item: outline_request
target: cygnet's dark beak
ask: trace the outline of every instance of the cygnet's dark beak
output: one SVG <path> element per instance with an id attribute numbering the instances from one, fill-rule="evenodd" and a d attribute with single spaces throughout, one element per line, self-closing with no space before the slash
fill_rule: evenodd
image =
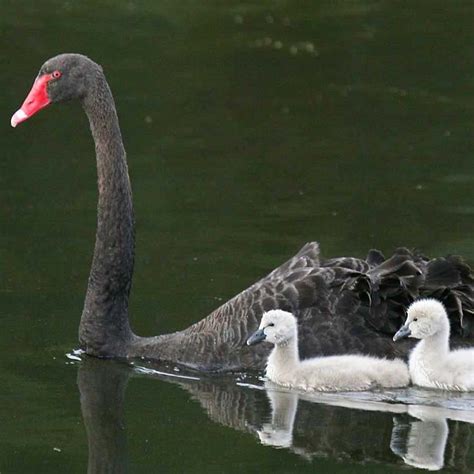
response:
<path id="1" fill-rule="evenodd" d="M 266 339 L 266 336 L 263 329 L 259 329 L 249 337 L 247 341 L 247 345 L 253 345 L 263 341 Z"/>
<path id="2" fill-rule="evenodd" d="M 393 337 L 393 341 L 397 341 L 397 340 L 411 336 L 411 331 L 408 325 L 403 325 Z"/>

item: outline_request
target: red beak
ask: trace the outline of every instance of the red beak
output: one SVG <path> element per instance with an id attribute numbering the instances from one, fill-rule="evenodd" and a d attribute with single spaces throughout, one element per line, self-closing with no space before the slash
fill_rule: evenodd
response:
<path id="1" fill-rule="evenodd" d="M 47 84 L 53 78 L 52 74 L 46 74 L 37 78 L 34 83 L 30 92 L 19 110 L 12 116 L 11 121 L 12 127 L 16 127 L 20 123 L 24 121 L 51 103 L 51 101 L 48 96 L 47 89 Z"/>

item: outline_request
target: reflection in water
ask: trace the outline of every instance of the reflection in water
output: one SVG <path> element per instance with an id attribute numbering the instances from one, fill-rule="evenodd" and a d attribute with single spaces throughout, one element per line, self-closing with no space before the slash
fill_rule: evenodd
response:
<path id="1" fill-rule="evenodd" d="M 280 447 L 291 447 L 293 444 L 293 428 L 298 406 L 298 397 L 297 393 L 287 392 L 268 391 L 267 393 L 271 406 L 272 411 L 270 423 L 264 423 L 262 429 L 258 430 L 258 435 L 262 444 Z"/>
<path id="2" fill-rule="evenodd" d="M 459 441 L 459 426 L 468 426 L 460 423 L 455 423 L 455 429 L 451 439 L 450 445 L 447 446 L 449 434 L 448 418 L 456 422 L 463 422 L 474 423 L 474 414 L 470 412 L 456 411 L 432 406 L 408 405 L 407 412 L 412 418 L 408 420 L 401 418 L 394 418 L 394 426 L 392 434 L 391 448 L 393 452 L 402 458 L 408 465 L 429 470 L 441 470 L 445 464 L 445 455 L 450 460 L 449 464 L 452 465 L 453 459 L 457 459 L 457 467 L 465 469 L 465 465 L 459 465 L 466 457 L 469 445 L 470 430 L 462 435 L 464 441 Z"/>
<path id="3" fill-rule="evenodd" d="M 404 420 L 394 419 L 394 426 L 392 437 L 391 447 L 394 453 L 398 455 L 409 465 L 430 470 L 440 470 L 444 465 L 444 455 L 449 432 L 447 420 L 443 415 L 425 413 L 424 409 L 429 407 L 418 407 L 416 415 L 417 420 Z"/>
<path id="4" fill-rule="evenodd" d="M 376 400 L 356 399 L 357 395 L 300 394 L 279 388 L 267 383 L 264 387 L 236 382 L 235 376 L 203 379 L 170 377 L 147 369 L 149 376 L 177 384 L 191 394 L 192 398 L 198 401 L 212 421 L 254 435 L 263 444 L 287 449 L 307 459 L 323 457 L 354 463 L 372 463 L 398 464 L 396 455 L 409 465 L 432 470 L 441 469 L 444 465 L 464 471 L 468 462 L 471 426 L 474 416 L 471 412 L 432 406 L 410 405 Z M 108 472 L 121 473 L 127 472 L 128 459 L 124 415 L 124 395 L 127 382 L 132 375 L 141 375 L 143 371 L 121 363 L 86 358 L 79 366 L 78 385 L 80 391 L 81 407 L 88 438 L 89 452 L 88 472 L 92 474 Z M 448 418 L 453 420 L 453 433 L 449 437 Z"/>
<path id="5" fill-rule="evenodd" d="M 338 395 L 328 398 L 323 402 L 336 406 L 369 411 L 379 411 L 410 415 L 410 419 L 399 415 L 394 417 L 390 445 L 392 452 L 401 458 L 407 464 L 411 466 L 431 470 L 441 470 L 444 466 L 444 460 L 449 431 L 447 419 L 470 423 L 474 423 L 474 414 L 470 412 L 457 411 L 440 407 L 417 405 L 391 404 L 383 402 L 362 400 L 344 399 L 338 400 Z M 261 442 L 278 447 L 292 447 L 295 452 L 303 454 L 292 442 L 299 397 L 316 400 L 310 395 L 299 395 L 293 392 L 284 392 L 274 386 L 266 384 L 268 397 L 271 403 L 272 411 L 272 419 L 271 423 L 264 424 L 263 429 L 258 431 Z M 468 436 L 460 442 L 454 439 L 450 447 L 451 455 L 456 461 L 455 466 L 465 468 L 464 463 L 469 445 Z M 470 434 L 470 429 L 468 425 L 464 425 L 464 429 Z M 335 438 L 335 443 L 341 443 Z"/>
<path id="6" fill-rule="evenodd" d="M 109 473 L 126 473 L 128 462 L 126 435 L 124 420 L 124 400 L 125 390 L 129 378 L 132 373 L 129 367 L 120 364 L 90 359 L 85 359 L 79 368 L 77 381 L 80 394 L 81 410 L 87 434 L 89 451 L 88 474 Z"/>

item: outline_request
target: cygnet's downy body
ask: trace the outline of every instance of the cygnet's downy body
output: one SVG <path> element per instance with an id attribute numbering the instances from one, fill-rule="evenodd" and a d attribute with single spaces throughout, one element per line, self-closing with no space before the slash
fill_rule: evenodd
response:
<path id="1" fill-rule="evenodd" d="M 360 355 L 347 355 L 311 358 L 301 361 L 298 352 L 298 338 L 296 318 L 290 313 L 282 310 L 273 310 L 263 314 L 259 329 L 248 339 L 247 344 L 251 345 L 262 341 L 266 341 L 276 345 L 268 358 L 266 369 L 266 375 L 272 382 L 286 387 L 309 391 L 361 391 L 379 387 L 394 388 L 407 386 L 409 382 L 408 368 L 401 359 L 391 360 L 381 359 Z"/>
<path id="2" fill-rule="evenodd" d="M 474 391 L 474 349 L 460 349 L 451 351 L 449 346 L 450 326 L 446 311 L 442 303 L 434 299 L 423 299 L 415 302 L 408 309 L 406 322 L 394 336 L 394 341 L 407 337 L 417 338 L 421 340 L 411 352 L 409 358 L 409 370 L 413 384 L 420 386 L 455 391 Z"/>

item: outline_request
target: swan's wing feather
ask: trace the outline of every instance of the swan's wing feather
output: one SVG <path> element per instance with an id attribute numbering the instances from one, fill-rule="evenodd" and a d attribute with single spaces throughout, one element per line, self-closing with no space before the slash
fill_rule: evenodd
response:
<path id="1" fill-rule="evenodd" d="M 426 280 L 420 292 L 420 296 L 425 297 L 431 297 L 442 301 L 447 310 L 451 325 L 451 333 L 453 336 L 470 337 L 474 337 L 474 280 L 470 267 L 458 256 L 449 256 L 433 259 L 427 263 Z"/>
<path id="2" fill-rule="evenodd" d="M 386 357 L 405 356 L 414 341 L 408 340 L 393 343 L 392 336 L 404 322 L 406 309 L 416 298 L 430 296 L 440 299 L 446 306 L 456 335 L 473 336 L 474 322 L 474 301 L 472 277 L 469 267 L 456 256 L 432 262 L 421 255 L 403 248 L 397 249 L 390 258 L 381 261 L 381 253 L 374 250 L 369 253 L 369 261 L 353 258 L 332 259 L 320 262 L 318 244 L 311 243 L 304 246 L 297 255 L 211 313 L 208 317 L 178 333 L 167 351 L 179 351 L 179 355 L 170 355 L 170 360 L 190 361 L 199 369 L 222 370 L 263 367 L 271 346 L 264 343 L 250 348 L 245 341 L 258 326 L 263 312 L 273 309 L 281 309 L 292 312 L 298 320 L 301 356 L 305 357 L 356 352 Z"/>
<path id="3" fill-rule="evenodd" d="M 390 258 L 371 268 L 364 274 L 340 274 L 340 279 L 336 278 L 329 289 L 330 301 L 324 307 L 319 300 L 317 305 L 308 309 L 302 320 L 308 322 L 306 327 L 302 328 L 300 341 L 303 355 L 329 354 L 356 351 L 378 355 L 395 356 L 406 355 L 413 341 L 393 344 L 392 337 L 406 319 L 406 308 L 418 297 L 434 297 L 443 302 L 447 309 L 451 321 L 454 345 L 458 346 L 458 336 L 474 338 L 474 296 L 473 279 L 470 267 L 459 257 L 452 256 L 444 258 L 429 260 L 420 254 L 411 252 L 403 247 L 396 250 Z M 361 264 L 354 259 L 333 259 L 321 264 L 329 266 L 342 264 L 346 267 L 361 268 Z M 372 251 L 371 264 L 381 259 L 378 251 Z"/>
<path id="4" fill-rule="evenodd" d="M 300 268 L 314 268 L 320 266 L 320 253 L 319 244 L 316 242 L 308 242 L 302 247 L 296 255 L 275 269 L 260 281 L 277 280 L 281 280 L 290 273 Z"/>
<path id="5" fill-rule="evenodd" d="M 341 257 L 339 258 L 335 258 L 327 260 L 322 263 L 322 266 L 330 268 L 339 268 L 339 267 L 348 269 L 360 272 L 367 272 L 371 266 L 364 260 L 352 257 Z"/>
<path id="6" fill-rule="evenodd" d="M 450 256 L 433 259 L 427 263 L 427 272 L 425 285 L 424 285 L 427 290 L 434 290 L 443 287 L 454 288 L 462 284 L 472 284 L 473 280 L 469 266 L 458 256 Z"/>
<path id="7" fill-rule="evenodd" d="M 385 261 L 385 257 L 383 253 L 376 249 L 370 249 L 368 253 L 366 260 L 369 266 L 372 267 L 377 266 L 384 262 Z"/>

